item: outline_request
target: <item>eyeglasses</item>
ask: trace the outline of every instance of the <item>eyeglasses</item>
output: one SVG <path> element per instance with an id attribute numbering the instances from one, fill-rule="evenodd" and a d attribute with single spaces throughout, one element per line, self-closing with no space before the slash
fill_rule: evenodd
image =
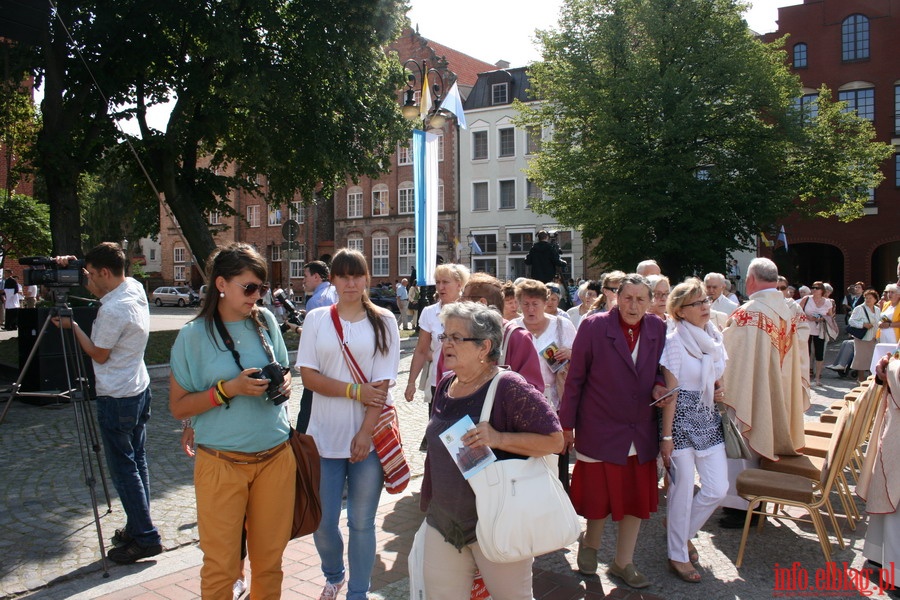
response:
<path id="1" fill-rule="evenodd" d="M 667 299 L 670 294 L 669 292 L 654 292 L 653 294 L 653 298 L 659 300 Z"/>
<path id="2" fill-rule="evenodd" d="M 438 340 L 442 343 L 449 343 L 458 344 L 462 342 L 479 342 L 484 340 L 484 338 L 470 337 L 464 337 L 454 334 L 448 335 L 443 333 L 438 335 Z"/>
<path id="3" fill-rule="evenodd" d="M 682 305 L 682 308 L 694 307 L 699 306 L 708 305 L 712 302 L 709 298 L 705 298 L 705 299 Z"/>
<path id="4" fill-rule="evenodd" d="M 816 289 L 825 289 L 821 286 L 811 286 L 811 289 L 815 290 Z"/>
<path id="5" fill-rule="evenodd" d="M 618 293 L 618 288 L 608 287 L 609 286 L 604 286 L 603 289 L 614 293 Z"/>
<path id="6" fill-rule="evenodd" d="M 260 296 L 265 295 L 268 291 L 270 287 L 266 284 L 260 284 L 252 283 L 244 285 L 237 282 L 233 282 L 244 290 L 244 295 L 248 297 L 252 296 L 258 292 Z"/>
<path id="7" fill-rule="evenodd" d="M 779 291 L 783 291 L 787 290 L 787 286 L 778 286 L 777 288 Z"/>

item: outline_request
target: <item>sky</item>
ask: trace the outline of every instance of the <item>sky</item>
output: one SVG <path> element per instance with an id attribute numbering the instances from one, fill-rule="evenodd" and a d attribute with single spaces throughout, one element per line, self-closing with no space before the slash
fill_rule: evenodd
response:
<path id="1" fill-rule="evenodd" d="M 457 0 L 451 4 L 429 0 L 410 0 L 411 8 L 408 14 L 414 28 L 418 25 L 419 33 L 427 38 L 486 62 L 493 64 L 502 59 L 510 62 L 513 67 L 524 66 L 541 58 L 533 40 L 535 30 L 551 28 L 557 24 L 558 12 L 563 0 L 532 0 L 522 3 L 497 0 Z M 751 29 L 759 33 L 776 31 L 777 7 L 800 4 L 803 0 L 755 0 L 745 16 Z"/>

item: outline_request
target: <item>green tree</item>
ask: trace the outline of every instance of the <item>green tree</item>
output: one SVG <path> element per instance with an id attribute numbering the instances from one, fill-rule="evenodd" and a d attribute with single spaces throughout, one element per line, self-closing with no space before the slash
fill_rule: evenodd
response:
<path id="1" fill-rule="evenodd" d="M 3 169 L 6 173 L 5 190 L 7 197 L 12 194 L 21 178 L 29 170 L 28 156 L 35 142 L 38 128 L 38 122 L 28 90 L 17 82 L 11 79 L 0 82 L 0 147 L 2 151 L 0 158 L 3 164 Z"/>
<path id="2" fill-rule="evenodd" d="M 758 231 L 794 209 L 798 199 L 818 198 L 815 212 L 851 214 L 863 200 L 847 191 L 856 189 L 860 178 L 871 178 L 883 157 L 881 145 L 871 145 L 871 126 L 856 116 L 828 108 L 826 98 L 821 99 L 820 117 L 811 128 L 791 106 L 801 86 L 785 65 L 782 43 L 767 45 L 752 36 L 741 16 L 742 4 L 733 0 L 566 0 L 558 30 L 539 32 L 544 60 L 531 70 L 532 93 L 543 102 L 521 107 L 520 125 L 551 127 L 554 134 L 531 164 L 527 174 L 553 198 L 536 204 L 535 209 L 554 216 L 560 223 L 581 229 L 585 238 L 598 241 L 594 254 L 599 261 L 626 270 L 647 256 L 659 260 L 665 272 L 673 276 L 721 269 L 726 254 L 750 242 Z M 829 177 L 815 177 L 818 147 L 829 139 Z"/>
<path id="3" fill-rule="evenodd" d="M 36 162 L 46 181 L 55 252 L 73 252 L 81 244 L 79 182 L 81 173 L 97 171 L 101 157 L 123 137 L 113 126 L 117 118 L 136 118 L 142 136 L 132 141 L 156 188 L 177 218 L 193 253 L 202 264 L 214 247 L 205 216 L 212 209 L 227 210 L 225 202 L 231 190 L 258 191 L 257 175 L 267 176 L 266 196 L 273 204 L 300 194 L 311 200 L 315 189 L 327 193 L 346 178 L 381 173 L 397 143 L 409 133 L 397 109 L 396 96 L 405 79 L 401 64 L 381 49 L 399 33 L 404 7 L 403 0 L 325 0 L 317 3 L 292 0 L 236 0 L 225 2 L 75 0 L 60 4 L 47 41 L 19 63 L 44 82 L 43 121 Z M 162 131 L 146 119 L 146 111 L 154 105 L 172 102 L 172 112 Z M 222 166 L 235 166 L 237 175 L 224 176 Z M 102 93 L 91 83 L 95 77 Z"/>
<path id="4" fill-rule="evenodd" d="M 5 191 L 0 191 L 0 223 L 4 224 L 0 231 L 0 266 L 7 257 L 18 257 L 50 254 L 51 243 L 48 226 L 49 220 L 49 211 L 47 206 L 36 202 L 30 197 L 20 194 L 7 195 Z"/>

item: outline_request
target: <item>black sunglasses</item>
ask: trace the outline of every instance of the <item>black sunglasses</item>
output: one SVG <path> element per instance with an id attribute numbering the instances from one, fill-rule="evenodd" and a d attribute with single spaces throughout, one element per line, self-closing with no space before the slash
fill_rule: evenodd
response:
<path id="1" fill-rule="evenodd" d="M 266 284 L 259 284 L 253 283 L 244 285 L 237 282 L 235 282 L 239 287 L 243 288 L 245 296 L 249 297 L 253 295 L 258 292 L 260 296 L 265 295 L 268 291 L 270 287 Z"/>

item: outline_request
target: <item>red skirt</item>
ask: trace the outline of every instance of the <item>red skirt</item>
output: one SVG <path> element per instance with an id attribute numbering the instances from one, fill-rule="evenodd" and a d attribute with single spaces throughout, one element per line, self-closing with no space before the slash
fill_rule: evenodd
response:
<path id="1" fill-rule="evenodd" d="M 572 476 L 570 491 L 570 497 L 577 513 L 587 519 L 603 519 L 611 514 L 614 521 L 620 521 L 626 515 L 648 520 L 650 513 L 657 511 L 658 501 L 658 486 L 656 461 L 652 460 L 642 464 L 638 462 L 638 456 L 629 456 L 626 465 L 620 465 L 608 462 L 590 462 L 576 461 Z"/>

